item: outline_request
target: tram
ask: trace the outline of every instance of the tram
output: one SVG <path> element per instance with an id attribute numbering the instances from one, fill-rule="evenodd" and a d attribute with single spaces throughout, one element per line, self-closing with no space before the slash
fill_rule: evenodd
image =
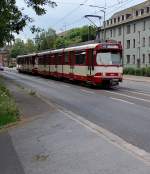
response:
<path id="1" fill-rule="evenodd" d="M 79 46 L 70 47 L 37 53 L 19 56 L 17 58 L 17 68 L 19 72 L 45 76 L 58 78 L 59 79 L 67 79 L 73 81 L 79 81 L 94 85 L 100 85 L 102 84 L 111 86 L 118 85 L 122 80 L 123 71 L 122 60 L 122 47 L 120 43 L 115 43 L 108 42 L 104 43 L 96 43 Z"/>

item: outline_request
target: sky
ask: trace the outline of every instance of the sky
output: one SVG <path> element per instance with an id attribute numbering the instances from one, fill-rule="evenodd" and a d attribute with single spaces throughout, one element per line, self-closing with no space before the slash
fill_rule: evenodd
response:
<path id="1" fill-rule="evenodd" d="M 20 9 L 24 7 L 24 9 L 23 13 L 28 15 L 34 19 L 34 22 L 23 29 L 25 30 L 18 35 L 16 35 L 16 38 L 20 38 L 23 40 L 27 40 L 28 38 L 33 39 L 35 36 L 30 32 L 29 27 L 31 25 L 37 25 L 35 26 L 45 29 L 52 28 L 57 31 L 55 32 L 58 33 L 63 32 L 69 29 L 74 28 L 80 27 L 84 25 L 90 25 L 90 22 L 83 16 L 88 15 L 97 15 L 102 16 L 102 20 L 99 22 L 98 18 L 97 20 L 96 18 L 94 22 L 99 26 L 102 24 L 103 18 L 103 14 L 98 7 L 106 7 L 106 19 L 110 18 L 115 12 L 119 11 L 137 4 L 146 1 L 144 0 L 53 0 L 57 3 L 57 7 L 53 8 L 49 6 L 46 7 L 47 12 L 45 15 L 41 16 L 37 16 L 33 10 L 32 8 L 26 7 L 26 5 L 23 0 L 16 0 L 17 5 Z M 99 6 L 97 7 L 91 7 L 88 5 Z"/>

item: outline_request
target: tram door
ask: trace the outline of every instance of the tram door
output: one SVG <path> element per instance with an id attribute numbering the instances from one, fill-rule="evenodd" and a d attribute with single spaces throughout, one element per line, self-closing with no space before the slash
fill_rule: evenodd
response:
<path id="1" fill-rule="evenodd" d="M 87 75 L 90 76 L 93 74 L 94 68 L 94 58 L 93 49 L 89 49 L 91 50 L 87 50 Z"/>
<path id="2" fill-rule="evenodd" d="M 71 77 L 73 77 L 74 69 L 74 52 L 70 52 L 70 71 Z"/>

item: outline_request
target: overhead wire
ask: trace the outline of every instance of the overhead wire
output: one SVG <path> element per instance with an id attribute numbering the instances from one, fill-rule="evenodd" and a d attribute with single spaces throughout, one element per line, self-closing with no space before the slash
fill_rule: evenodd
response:
<path id="1" fill-rule="evenodd" d="M 128 4 L 136 0 L 126 0 L 121 3 L 117 3 L 113 5 L 109 6 L 106 7 L 106 11 L 107 10 L 111 8 L 113 8 L 117 6 L 117 8 L 113 9 L 110 11 L 108 12 L 110 13 L 106 13 L 106 16 L 108 16 L 113 13 L 113 12 L 117 10 L 118 12 L 118 8 L 119 9 L 123 6 Z M 68 27 L 72 26 L 77 23 L 78 23 L 83 19 L 85 18 L 83 17 L 80 18 L 76 20 L 70 24 L 66 25 L 66 27 Z M 64 18 L 69 15 L 68 14 L 68 12 L 64 17 L 60 19 L 62 22 L 63 18 Z M 102 10 L 99 10 L 94 13 L 95 14 L 96 14 L 100 12 Z M 84 4 L 89 0 L 87 0 L 82 3 Z M 77 7 L 74 9 L 79 8 L 79 6 Z M 86 5 L 84 6 L 88 6 L 90 5 Z M 72 10 L 73 12 L 76 10 Z M 119 4 L 119 8 L 118 6 Z"/>
<path id="2" fill-rule="evenodd" d="M 78 5 L 78 6 L 70 11 L 66 14 L 54 24 L 54 27 L 58 25 L 62 20 L 71 15 L 75 12 L 80 9 L 81 5 Z M 88 0 L 85 0 L 81 3 L 84 4 L 88 2 Z"/>

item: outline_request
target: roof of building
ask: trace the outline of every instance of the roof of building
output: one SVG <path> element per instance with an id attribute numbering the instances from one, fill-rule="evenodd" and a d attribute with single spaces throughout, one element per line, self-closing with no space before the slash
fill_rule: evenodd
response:
<path id="1" fill-rule="evenodd" d="M 128 8 L 120 11 L 113 14 L 111 18 L 113 18 L 120 15 L 131 13 L 133 13 L 133 11 L 138 10 L 139 10 L 148 6 L 150 6 L 150 0 L 147 0 L 143 2 L 134 6 Z"/>
<path id="2" fill-rule="evenodd" d="M 106 21 L 105 28 L 110 28 L 120 25 L 127 23 L 134 22 L 132 21 L 137 21 L 143 19 L 149 18 L 150 16 L 150 0 L 148 0 L 144 1 L 144 2 L 131 7 L 118 12 L 112 15 L 112 17 Z M 101 28 L 103 30 L 104 28 L 104 24 Z M 147 11 L 147 6 L 149 9 L 149 11 Z M 124 19 L 122 19 L 122 16 L 124 16 Z M 141 12 L 142 10 L 143 8 L 143 13 Z M 138 14 L 135 13 L 138 12 Z"/>

